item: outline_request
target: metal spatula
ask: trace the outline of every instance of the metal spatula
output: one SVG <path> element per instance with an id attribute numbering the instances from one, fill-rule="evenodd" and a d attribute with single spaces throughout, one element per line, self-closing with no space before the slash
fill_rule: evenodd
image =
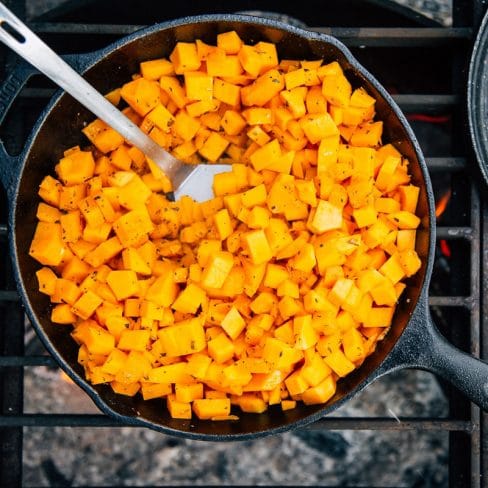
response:
<path id="1" fill-rule="evenodd" d="M 185 195 L 189 195 L 199 202 L 213 197 L 211 183 L 214 175 L 229 170 L 231 166 L 216 164 L 208 165 L 202 164 L 197 166 L 186 164 L 174 157 L 157 144 L 76 72 L 8 9 L 0 2 L 0 40 L 68 93 L 94 114 L 115 130 L 157 164 L 172 182 L 175 198 Z"/>

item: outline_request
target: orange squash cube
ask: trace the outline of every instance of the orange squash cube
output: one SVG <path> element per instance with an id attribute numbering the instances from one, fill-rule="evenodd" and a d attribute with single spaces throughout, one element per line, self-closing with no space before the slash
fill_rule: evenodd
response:
<path id="1" fill-rule="evenodd" d="M 211 101 L 213 97 L 213 77 L 209 76 L 202 72 L 185 72 L 184 77 L 185 81 L 186 97 L 190 100 L 204 100 Z"/>
<path id="2" fill-rule="evenodd" d="M 138 284 L 137 276 L 135 272 L 131 270 L 118 270 L 116 271 L 111 271 L 107 277 L 107 282 L 113 292 L 118 300 L 123 300 L 137 293 L 139 289 Z"/>
<path id="3" fill-rule="evenodd" d="M 102 303 L 103 300 L 97 295 L 89 290 L 81 296 L 73 305 L 71 309 L 73 313 L 82 318 L 83 319 L 88 319 Z"/>
<path id="4" fill-rule="evenodd" d="M 197 399 L 193 401 L 193 410 L 199 419 L 210 419 L 214 417 L 226 416 L 230 414 L 231 405 L 230 403 L 230 399 L 226 398 L 221 398 L 211 399 L 205 398 L 207 399 Z"/>
<path id="5" fill-rule="evenodd" d="M 127 384 L 118 382 L 114 380 L 110 382 L 111 387 L 115 393 L 125 395 L 131 397 L 135 396 L 140 389 L 140 384 L 137 382 Z"/>
<path id="6" fill-rule="evenodd" d="M 164 58 L 160 58 L 139 63 L 142 76 L 147 79 L 152 80 L 158 80 L 161 76 L 166 75 L 170 75 L 174 74 L 174 69 L 172 63 L 168 60 Z"/>
<path id="7" fill-rule="evenodd" d="M 405 276 L 409 277 L 413 275 L 420 269 L 421 265 L 421 261 L 415 250 L 411 249 L 407 249 L 398 253 L 398 259 L 399 263 L 403 270 L 405 274 Z"/>
<path id="8" fill-rule="evenodd" d="M 49 176 L 44 177 L 39 187 L 38 195 L 47 203 L 53 206 L 58 207 L 60 202 L 60 194 L 62 189 L 62 185 L 59 181 L 48 175 Z"/>
<path id="9" fill-rule="evenodd" d="M 363 327 L 390 327 L 394 311 L 394 307 L 372 307 L 363 322 Z"/>
<path id="10" fill-rule="evenodd" d="M 246 191 L 241 194 L 241 200 L 242 204 L 246 207 L 252 207 L 265 204 L 267 199 L 267 193 L 266 188 L 264 184 L 259 185 Z"/>
<path id="11" fill-rule="evenodd" d="M 258 50 L 257 45 L 255 46 L 243 45 L 240 50 L 238 54 L 238 58 L 245 71 L 251 75 L 251 76 L 256 77 L 266 69 L 266 63 L 263 63 L 263 57 Z M 276 57 L 276 66 L 278 63 Z"/>
<path id="12" fill-rule="evenodd" d="M 162 76 L 159 81 L 160 87 L 162 90 L 179 109 L 183 109 L 188 102 L 185 90 L 181 85 L 176 77 L 170 76 Z"/>
<path id="13" fill-rule="evenodd" d="M 71 185 L 80 184 L 85 182 L 94 175 L 95 166 L 95 162 L 91 151 L 77 151 L 61 159 L 56 167 L 56 171 L 58 176 L 65 185 Z"/>
<path id="14" fill-rule="evenodd" d="M 192 318 L 158 330 L 158 336 L 162 343 L 164 351 L 168 357 L 175 357 L 199 352 L 203 350 L 207 345 L 203 328 L 201 321 L 197 318 Z"/>
<path id="15" fill-rule="evenodd" d="M 147 80 L 141 77 L 122 86 L 120 93 L 121 96 L 138 115 L 144 116 L 158 104 L 160 100 L 160 91 L 157 82 Z"/>
<path id="16" fill-rule="evenodd" d="M 172 418 L 179 419 L 191 419 L 192 415 L 192 408 L 191 403 L 188 403 L 177 401 L 175 395 L 167 395 L 167 408 Z"/>
<path id="17" fill-rule="evenodd" d="M 203 353 L 195 353 L 189 357 L 186 370 L 187 370 L 188 374 L 198 379 L 204 379 L 209 366 L 212 360 L 207 354 Z"/>
<path id="18" fill-rule="evenodd" d="M 258 396 L 254 394 L 247 393 L 239 397 L 238 402 L 239 406 L 242 411 L 250 413 L 263 413 L 267 408 L 266 402 Z"/>
<path id="19" fill-rule="evenodd" d="M 281 156 L 281 148 L 279 143 L 277 139 L 274 139 L 269 142 L 252 153 L 250 157 L 250 160 L 253 166 L 256 171 L 260 171 L 266 168 L 270 164 L 276 160 Z"/>
<path id="20" fill-rule="evenodd" d="M 204 302 L 206 298 L 206 295 L 204 291 L 196 285 L 192 283 L 189 283 L 184 290 L 180 292 L 178 296 L 171 306 L 174 310 L 184 313 L 188 313 L 195 314 L 197 310 Z"/>
<path id="21" fill-rule="evenodd" d="M 351 85 L 345 76 L 341 73 L 325 75 L 322 81 L 322 92 L 329 103 L 342 107 L 348 106 L 352 92 Z M 319 78 L 320 76 L 320 69 L 319 71 Z"/>
<path id="22" fill-rule="evenodd" d="M 332 376 L 328 376 L 323 382 L 316 386 L 311 388 L 302 393 L 301 397 L 303 402 L 307 405 L 318 404 L 322 404 L 327 402 L 335 394 L 336 388 L 336 382 Z"/>
<path id="23" fill-rule="evenodd" d="M 205 288 L 221 288 L 234 265 L 234 258 L 232 254 L 224 251 L 220 251 L 210 257 L 203 271 L 201 283 Z"/>
<path id="24" fill-rule="evenodd" d="M 204 398 L 204 391 L 202 383 L 196 383 L 187 385 L 181 384 L 175 384 L 175 398 L 177 402 L 185 403 L 189 403 L 195 400 Z"/>
<path id="25" fill-rule="evenodd" d="M 234 84 L 225 81 L 220 79 L 214 79 L 213 92 L 213 96 L 218 100 L 231 106 L 237 106 L 240 101 L 240 87 Z"/>
<path id="26" fill-rule="evenodd" d="M 389 220 L 396 225 L 397 225 L 399 229 L 413 230 L 417 228 L 420 223 L 420 219 L 416 215 L 412 213 L 407 211 L 401 210 L 401 211 L 386 215 Z"/>
<path id="27" fill-rule="evenodd" d="M 253 106 L 262 107 L 272 99 L 276 95 L 280 93 L 284 86 L 284 77 L 277 69 L 271 69 L 259 77 L 251 84 L 242 88 L 241 89 L 241 100 L 243 105 L 248 106 Z"/>
<path id="28" fill-rule="evenodd" d="M 355 220 L 358 227 L 361 228 L 367 227 L 372 225 L 376 222 L 377 218 L 377 212 L 374 207 L 368 206 L 353 210 L 353 216 Z"/>
<path id="29" fill-rule="evenodd" d="M 175 283 L 173 274 L 171 269 L 166 266 L 163 272 L 148 288 L 145 295 L 145 299 L 152 301 L 161 306 L 166 307 L 170 307 L 176 298 L 179 291 L 179 286 Z"/>
<path id="30" fill-rule="evenodd" d="M 145 351 L 147 345 L 150 337 L 150 331 L 146 330 L 123 330 L 117 345 L 119 349 L 130 351 L 137 351 L 141 352 Z"/>
<path id="31" fill-rule="evenodd" d="M 38 281 L 39 287 L 40 292 L 50 296 L 54 295 L 56 290 L 56 285 L 57 277 L 55 273 L 51 269 L 47 267 L 43 267 L 35 273 Z"/>
<path id="32" fill-rule="evenodd" d="M 70 305 L 66 304 L 59 304 L 52 308 L 51 315 L 51 321 L 55 323 L 62 324 L 72 324 L 76 322 L 77 318 L 75 314 L 71 310 Z"/>
<path id="33" fill-rule="evenodd" d="M 234 344 L 223 332 L 216 337 L 207 343 L 208 351 L 209 356 L 213 359 L 218 363 L 223 363 L 232 358 L 234 354 L 235 349 Z"/>
<path id="34" fill-rule="evenodd" d="M 61 216 L 61 212 L 56 208 L 49 205 L 45 203 L 41 202 L 38 206 L 36 215 L 37 219 L 41 221 L 54 223 L 59 221 Z"/>
<path id="35" fill-rule="evenodd" d="M 324 359 L 327 364 L 340 378 L 345 376 L 355 369 L 355 365 L 348 359 L 340 349 L 336 349 L 331 353 L 324 358 Z"/>
<path id="36" fill-rule="evenodd" d="M 169 57 L 174 67 L 175 74 L 183 74 L 189 71 L 195 71 L 199 69 L 201 62 L 197 52 L 195 43 L 178 42 Z"/>
<path id="37" fill-rule="evenodd" d="M 308 357 L 306 357 L 305 363 L 302 367 L 300 371 L 300 376 L 307 382 L 309 386 L 314 387 L 321 383 L 324 379 L 330 375 L 332 371 L 330 367 L 326 364 L 322 357 L 318 353 L 314 352 Z"/>
<path id="38" fill-rule="evenodd" d="M 358 330 L 354 328 L 350 328 L 344 333 L 343 338 L 343 347 L 345 356 L 351 361 L 354 362 L 358 361 L 364 358 L 366 354 L 366 351 L 364 345 L 364 340 L 361 334 Z"/>
<path id="39" fill-rule="evenodd" d="M 397 296 L 396 291 L 392 283 L 389 279 L 385 279 L 379 284 L 371 289 L 370 293 L 375 303 L 380 306 L 384 305 L 389 306 L 394 306 L 397 301 Z"/>
<path id="40" fill-rule="evenodd" d="M 44 265 L 51 266 L 57 266 L 62 262 L 63 258 L 67 253 L 67 249 L 62 238 L 62 229 L 60 224 L 47 222 L 38 222 L 29 251 L 29 255 Z"/>
<path id="41" fill-rule="evenodd" d="M 123 367 L 127 360 L 128 355 L 116 348 L 109 353 L 107 358 L 101 367 L 101 370 L 105 373 L 111 374 L 112 375 L 116 375 L 121 368 Z"/>
<path id="42" fill-rule="evenodd" d="M 208 55 L 206 61 L 207 72 L 210 76 L 226 78 L 223 80 L 231 83 L 242 74 L 242 68 L 237 55 L 227 55 L 223 50 L 217 49 Z"/>
<path id="43" fill-rule="evenodd" d="M 227 32 L 221 33 L 217 35 L 217 47 L 225 51 L 226 54 L 237 54 L 242 47 L 243 43 L 238 34 L 234 31 Z"/>
<path id="44" fill-rule="evenodd" d="M 168 109 L 161 104 L 157 104 L 146 116 L 146 120 L 150 122 L 164 132 L 168 132 L 170 128 L 174 123 L 175 119 L 173 115 L 168 110 Z"/>
<path id="45" fill-rule="evenodd" d="M 285 384 L 288 391 L 292 397 L 297 395 L 301 395 L 303 393 L 307 390 L 309 386 L 305 379 L 301 375 L 300 371 L 295 371 L 285 380 Z"/>
<path id="46" fill-rule="evenodd" d="M 107 307 L 109 309 L 107 312 L 107 316 L 104 322 L 107 329 L 114 338 L 118 342 L 121 336 L 123 331 L 127 330 L 130 326 L 130 321 L 126 318 L 121 316 L 122 310 L 115 308 Z M 97 316 L 101 308 L 105 306 L 106 307 L 106 303 L 97 309 Z M 120 315 L 116 314 L 120 311 Z"/>
<path id="47" fill-rule="evenodd" d="M 198 151 L 204 158 L 211 162 L 215 162 L 218 160 L 229 144 L 230 142 L 216 132 L 212 132 L 206 140 L 203 145 Z"/>
<path id="48" fill-rule="evenodd" d="M 304 350 L 308 349 L 316 344 L 318 340 L 318 336 L 312 325 L 312 315 L 303 315 L 305 316 L 295 317 L 293 321 L 293 331 L 295 339 L 295 346 L 299 349 Z"/>
<path id="49" fill-rule="evenodd" d="M 226 315 L 221 322 L 221 326 L 231 339 L 234 340 L 239 336 L 246 326 L 246 323 L 241 315 L 237 309 L 233 306 Z"/>
<path id="50" fill-rule="evenodd" d="M 231 219 L 227 209 L 220 209 L 214 216 L 214 221 L 220 240 L 224 240 L 231 235 L 233 231 L 233 227 Z"/>
<path id="51" fill-rule="evenodd" d="M 308 227 L 314 232 L 318 234 L 321 234 L 327 231 L 341 228 L 343 220 L 341 209 L 324 200 L 319 199 L 317 206 L 310 214 Z"/>
<path id="52" fill-rule="evenodd" d="M 265 234 L 263 230 L 256 230 L 244 234 L 243 237 L 245 244 L 253 263 L 256 264 L 261 264 L 267 262 L 271 259 L 273 255 Z"/>
<path id="53" fill-rule="evenodd" d="M 172 388 L 170 384 L 157 383 L 141 382 L 141 393 L 144 400 L 148 400 L 156 398 L 166 397 L 172 394 Z"/>

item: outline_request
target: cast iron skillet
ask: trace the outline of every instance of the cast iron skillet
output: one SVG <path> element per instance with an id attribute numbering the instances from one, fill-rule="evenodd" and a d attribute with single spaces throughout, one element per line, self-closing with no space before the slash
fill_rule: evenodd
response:
<path id="1" fill-rule="evenodd" d="M 471 137 L 473 144 L 476 157 L 482 174 L 488 184 L 488 66 L 486 62 L 488 54 L 488 11 L 487 11 L 480 26 L 474 46 L 470 63 L 468 82 L 468 115 Z"/>
<path id="2" fill-rule="evenodd" d="M 215 42 L 217 33 L 235 29 L 248 44 L 263 40 L 275 42 L 281 58 L 338 60 L 353 85 L 363 85 L 375 97 L 378 116 L 385 124 L 384 141 L 393 143 L 401 153 L 410 160 L 413 183 L 421 188 L 418 208 L 421 224 L 418 234 L 417 249 L 423 263 L 419 272 L 412 278 L 398 306 L 390 332 L 359 369 L 338 383 L 337 392 L 327 405 L 304 406 L 284 412 L 274 407 L 260 415 L 239 413 L 240 420 L 219 422 L 171 419 L 160 400 L 143 401 L 139 396 L 132 398 L 117 395 L 106 385 L 92 386 L 83 379 L 83 370 L 77 362 L 77 346 L 69 334 L 72 328 L 53 324 L 49 321 L 50 307 L 47 297 L 38 292 L 35 272 L 40 266 L 27 255 L 36 223 L 37 189 L 44 175 L 53 173 L 54 164 L 65 149 L 78 144 L 86 144 L 80 131 L 93 117 L 68 95 L 58 93 L 41 116 L 19 157 L 11 157 L 0 144 L 1 177 L 10 201 L 9 227 L 11 252 L 19 292 L 32 323 L 44 344 L 67 374 L 86 391 L 102 411 L 121 421 L 184 437 L 208 440 L 232 440 L 253 438 L 281 432 L 308 424 L 333 411 L 380 376 L 401 368 L 419 368 L 434 372 L 451 382 L 481 407 L 488 411 L 488 365 L 458 350 L 447 342 L 436 329 L 429 315 L 427 293 L 434 255 L 435 225 L 433 193 L 426 165 L 415 137 L 403 114 L 375 78 L 362 67 L 342 44 L 332 37 L 307 31 L 274 21 L 235 15 L 210 15 L 182 19 L 153 26 L 133 34 L 98 52 L 69 58 L 70 62 L 100 91 L 106 92 L 126 82 L 144 60 L 169 55 L 176 41 L 192 41 L 198 38 L 210 43 Z M 4 113 L 32 71 L 24 66 L 10 75 L 1 92 L 0 110 Z"/>

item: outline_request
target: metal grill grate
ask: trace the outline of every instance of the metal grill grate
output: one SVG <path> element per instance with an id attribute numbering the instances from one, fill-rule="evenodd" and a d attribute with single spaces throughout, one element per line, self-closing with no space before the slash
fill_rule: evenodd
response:
<path id="1" fill-rule="evenodd" d="M 452 152 L 441 157 L 426 158 L 431 173 L 467 174 L 476 164 L 469 150 L 470 144 L 461 109 L 464 102 L 466 63 L 482 10 L 479 2 L 454 2 L 454 28 L 331 28 L 319 27 L 314 30 L 334 35 L 352 48 L 405 48 L 449 50 L 455 58 L 449 92 L 409 93 L 396 94 L 395 98 L 404 111 L 453 115 L 453 128 L 460 127 L 460 144 L 451 143 Z M 104 415 L 50 414 L 25 414 L 23 407 L 23 382 L 24 368 L 57 365 L 48 355 L 24 355 L 24 317 L 14 285 L 8 253 L 5 194 L 1 195 L 0 251 L 2 261 L 0 275 L 0 486 L 20 486 L 22 482 L 22 439 L 23 427 L 108 427 L 120 428 L 121 424 Z M 352 430 L 379 430 L 394 431 L 417 430 L 441 431 L 449 433 L 449 472 L 450 486 L 488 486 L 488 482 L 483 475 L 488 475 L 488 445 L 482 434 L 488 430 L 488 417 L 472 404 L 466 412 L 466 403 L 456 391 L 448 390 L 450 411 L 448 418 L 400 418 L 401 422 L 394 418 L 382 417 L 365 418 L 347 417 L 327 417 L 312 425 L 309 429 Z M 465 241 L 468 250 L 464 259 L 470 261 L 469 293 L 465 296 L 431 296 L 430 306 L 464 309 L 469 316 L 469 324 L 458 324 L 459 330 L 451 335 L 453 340 L 460 334 L 470 334 L 469 351 L 476 356 L 488 359 L 488 314 L 481 314 L 487 308 L 486 297 L 488 290 L 488 203 L 480 195 L 473 177 L 468 176 L 470 189 L 464 195 L 471 200 L 466 226 L 447 226 L 438 228 L 437 239 Z M 142 26 L 130 25 L 75 24 L 47 22 L 31 24 L 34 30 L 47 38 L 58 35 L 86 38 L 100 38 L 101 46 Z M 40 83 L 24 90 L 20 97 L 25 106 L 45 103 L 54 91 Z M 18 138 L 25 136 L 25 129 L 16 127 Z M 459 462 L 458 456 L 466 457 L 469 451 L 469 462 Z M 0 62 L 0 79 L 6 77 Z M 0 61 L 6 53 L 0 49 Z M 465 18 L 467 11 L 474 14 Z"/>

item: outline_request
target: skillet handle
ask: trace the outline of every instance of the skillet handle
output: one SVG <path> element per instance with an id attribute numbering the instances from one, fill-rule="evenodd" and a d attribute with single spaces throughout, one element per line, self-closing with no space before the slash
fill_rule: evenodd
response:
<path id="1" fill-rule="evenodd" d="M 7 77 L 0 86 L 0 125 L 2 124 L 12 104 L 31 76 L 37 72 L 24 61 L 20 61 L 19 63 Z M 0 178 L 10 200 L 14 189 L 14 184 L 18 176 L 18 168 L 19 164 L 22 159 L 20 156 L 15 157 L 9 154 L 6 149 L 2 140 L 0 140 Z"/>
<path id="2" fill-rule="evenodd" d="M 406 367 L 426 370 L 438 375 L 449 382 L 483 410 L 488 412 L 488 364 L 468 354 L 461 351 L 446 340 L 437 329 L 431 317 L 425 295 L 419 313 L 414 315 L 411 323 L 399 341 L 392 359 L 392 363 L 387 366 L 389 370 Z"/>
<path id="3" fill-rule="evenodd" d="M 440 333 L 431 318 L 430 314 L 428 314 L 427 330 L 429 331 L 432 341 L 432 345 L 430 361 L 425 365 L 426 369 L 430 369 L 452 384 L 472 401 L 486 412 L 488 412 L 488 364 L 476 358 L 471 355 L 461 351 L 445 339 Z"/>

